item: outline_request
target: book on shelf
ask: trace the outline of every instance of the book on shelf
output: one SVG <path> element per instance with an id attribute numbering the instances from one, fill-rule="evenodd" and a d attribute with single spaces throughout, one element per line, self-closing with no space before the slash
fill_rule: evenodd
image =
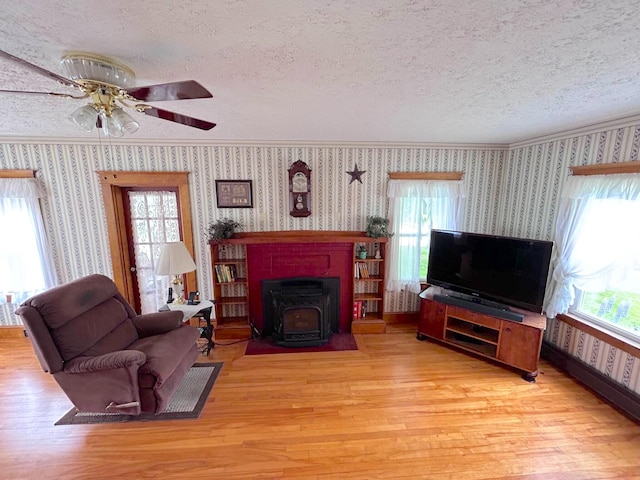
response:
<path id="1" fill-rule="evenodd" d="M 369 278 L 369 273 L 367 264 L 362 262 L 356 262 L 354 270 L 354 275 L 356 279 L 360 279 Z"/>
<path id="2" fill-rule="evenodd" d="M 353 318 L 365 318 L 366 314 L 366 302 L 361 300 L 358 300 L 354 302 L 353 311 Z"/>
<path id="3" fill-rule="evenodd" d="M 237 270 L 235 265 L 217 264 L 214 266 L 215 270 L 216 278 L 218 283 L 229 283 L 234 281 L 237 277 Z"/>

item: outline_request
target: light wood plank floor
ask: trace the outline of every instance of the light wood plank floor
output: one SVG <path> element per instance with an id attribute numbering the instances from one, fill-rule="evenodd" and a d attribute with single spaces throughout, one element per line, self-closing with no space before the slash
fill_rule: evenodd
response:
<path id="1" fill-rule="evenodd" d="M 215 349 L 209 360 L 225 364 L 199 420 L 96 425 L 56 426 L 52 424 L 72 406 L 50 376 L 42 372 L 26 338 L 0 339 L 0 479 L 79 479 L 144 478 L 167 479 L 457 479 L 640 479 L 640 427 L 571 379 L 544 362 L 537 383 L 529 384 L 513 371 L 430 342 L 417 342 L 414 327 L 392 327 L 386 335 L 357 335 L 359 351 L 252 356 L 243 356 L 245 343 Z"/>

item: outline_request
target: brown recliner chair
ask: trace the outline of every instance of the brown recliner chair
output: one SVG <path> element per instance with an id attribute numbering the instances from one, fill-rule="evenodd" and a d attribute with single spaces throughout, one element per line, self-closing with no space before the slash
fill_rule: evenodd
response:
<path id="1" fill-rule="evenodd" d="M 22 319 L 36 354 L 44 371 L 51 373 L 77 409 L 84 412 L 114 412 L 132 415 L 162 412 L 184 376 L 198 356 L 196 341 L 199 336 L 199 329 L 182 323 L 182 313 L 174 311 L 137 315 L 117 290 L 115 283 L 106 276 L 95 274 L 49 290 L 27 300 L 15 311 Z"/>

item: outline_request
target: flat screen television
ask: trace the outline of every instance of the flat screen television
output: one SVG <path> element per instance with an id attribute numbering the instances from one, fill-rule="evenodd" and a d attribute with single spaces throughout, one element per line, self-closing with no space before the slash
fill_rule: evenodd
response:
<path id="1" fill-rule="evenodd" d="M 469 300 L 495 302 L 541 313 L 549 268 L 553 242 L 455 231 L 432 230 L 427 275 L 427 283 L 470 296 Z"/>

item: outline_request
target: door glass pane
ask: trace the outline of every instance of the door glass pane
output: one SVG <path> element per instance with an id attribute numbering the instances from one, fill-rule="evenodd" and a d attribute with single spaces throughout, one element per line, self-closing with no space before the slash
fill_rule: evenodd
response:
<path id="1" fill-rule="evenodd" d="M 175 192 L 145 191 L 128 191 L 131 208 L 132 230 L 137 278 L 140 296 L 141 314 L 154 312 L 165 303 L 170 279 L 166 276 L 155 276 L 154 271 L 159 255 L 160 246 L 165 243 L 180 241 L 180 236 L 178 216 L 177 198 Z"/>
<path id="2" fill-rule="evenodd" d="M 180 233 L 179 222 L 176 217 L 176 219 L 171 218 L 167 218 L 164 222 L 164 229 L 166 238 L 175 238 L 180 239 Z"/>
<path id="3" fill-rule="evenodd" d="M 147 220 L 136 220 L 132 220 L 133 232 L 134 238 L 139 242 L 145 243 L 149 241 L 149 235 L 148 224 Z"/>
<path id="4" fill-rule="evenodd" d="M 163 200 L 162 205 L 164 212 L 164 218 L 178 218 L 178 212 L 177 203 L 175 199 L 175 193 L 171 192 L 165 192 L 163 195 Z"/>

